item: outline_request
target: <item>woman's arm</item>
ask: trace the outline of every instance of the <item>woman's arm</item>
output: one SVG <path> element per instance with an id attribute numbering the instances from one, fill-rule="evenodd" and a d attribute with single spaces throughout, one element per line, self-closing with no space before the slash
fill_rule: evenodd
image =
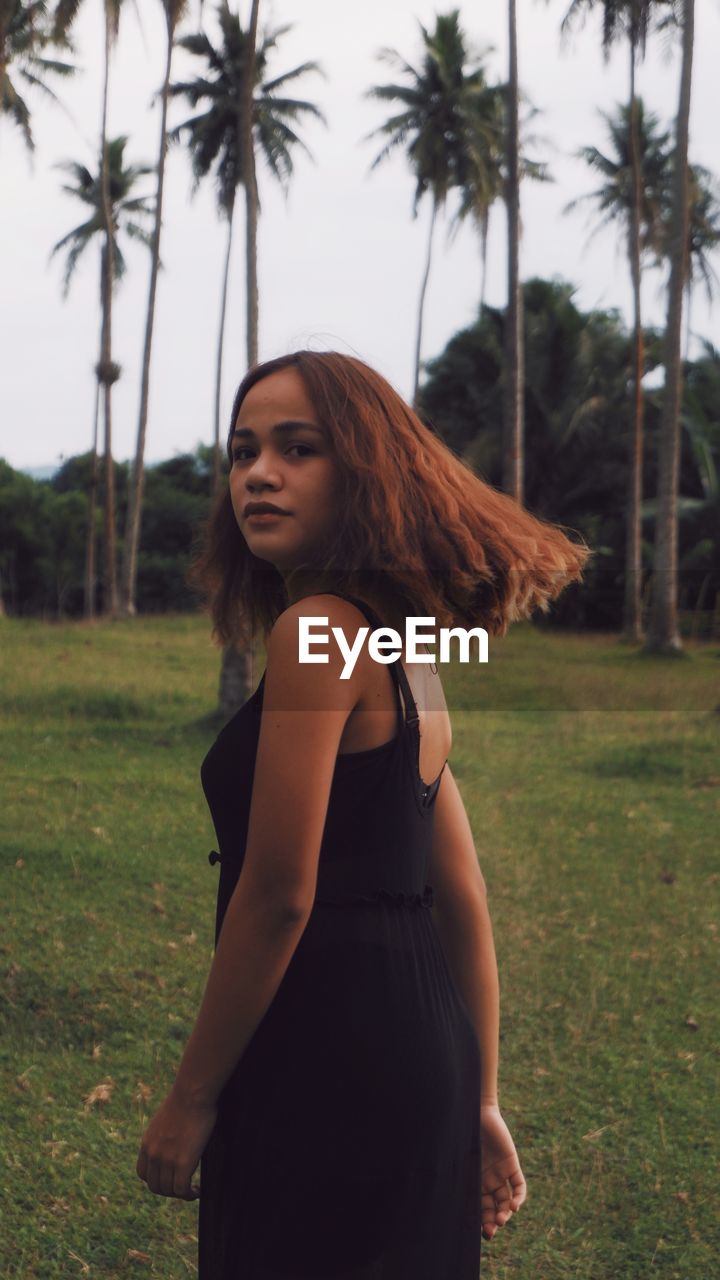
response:
<path id="1" fill-rule="evenodd" d="M 490 1240 L 526 1200 L 527 1188 L 513 1140 L 499 1109 L 498 1092 L 499 1023 L 499 980 L 485 882 L 478 861 L 469 821 L 454 777 L 447 765 L 436 797 L 430 871 L 435 898 L 433 916 L 451 972 L 475 1030 L 480 1052 L 479 1108 L 481 1164 L 480 1177 L 481 1222 L 484 1238 Z"/>
<path id="2" fill-rule="evenodd" d="M 190 1181 L 217 1121 L 217 1099 L 275 996 L 304 930 L 314 901 L 319 855 L 338 747 L 347 718 L 361 695 L 360 667 L 347 681 L 339 678 L 345 662 L 338 648 L 330 649 L 328 664 L 300 664 L 298 657 L 298 616 L 324 616 L 352 637 L 357 629 L 358 610 L 347 602 L 326 595 L 309 597 L 291 606 L 278 618 L 268 640 L 266 676 L 245 854 L 239 879 L 226 912 L 197 1018 L 172 1088 L 143 1133 L 135 1171 L 154 1193 L 193 1200 L 200 1192 Z"/>
<path id="3" fill-rule="evenodd" d="M 433 918 L 455 982 L 475 1029 L 481 1056 L 480 1104 L 498 1104 L 499 1013 L 499 982 L 492 927 L 488 907 L 485 881 L 481 871 L 467 814 L 450 766 L 446 765 L 435 803 L 430 870 L 430 879 L 434 892 Z"/>
<path id="4" fill-rule="evenodd" d="M 268 640 L 265 686 L 245 856 L 239 880 L 225 914 L 202 1003 L 177 1074 L 174 1092 L 189 1102 L 212 1103 L 237 1064 L 274 997 L 307 924 L 315 894 L 318 861 L 338 747 L 347 720 L 361 693 L 361 667 L 347 680 L 339 679 L 344 661 L 337 646 L 330 646 L 327 665 L 298 663 L 298 616 L 324 617 L 353 637 L 360 617 L 355 607 L 337 598 L 318 594 L 290 606 L 277 620 Z"/>

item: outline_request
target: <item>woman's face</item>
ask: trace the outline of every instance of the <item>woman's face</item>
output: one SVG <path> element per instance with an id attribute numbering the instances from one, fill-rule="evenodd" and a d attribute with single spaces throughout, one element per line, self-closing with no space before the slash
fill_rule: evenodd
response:
<path id="1" fill-rule="evenodd" d="M 313 559 L 331 540 L 338 518 L 339 468 L 328 430 L 321 425 L 301 377 L 295 368 L 288 367 L 263 378 L 248 391 L 240 406 L 231 443 L 232 461 L 229 483 L 234 516 L 252 554 L 273 564 L 282 573 Z M 269 503 L 285 514 L 254 519 L 245 507 L 254 503 Z"/>

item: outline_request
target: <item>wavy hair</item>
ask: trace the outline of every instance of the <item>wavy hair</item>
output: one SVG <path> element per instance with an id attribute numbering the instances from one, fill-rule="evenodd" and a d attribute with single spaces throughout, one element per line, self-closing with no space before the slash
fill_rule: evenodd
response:
<path id="1" fill-rule="evenodd" d="M 561 527 L 529 513 L 516 500 L 483 481 L 415 413 L 385 378 L 358 358 L 335 352 L 300 350 L 254 366 L 241 381 L 233 402 L 227 445 L 228 460 L 232 467 L 232 433 L 245 394 L 260 380 L 280 370 L 294 367 L 302 378 L 321 424 L 328 430 L 341 475 L 339 528 L 313 563 L 298 566 L 285 582 L 277 569 L 251 552 L 235 519 L 228 485 L 218 493 L 195 545 L 187 581 L 203 595 L 213 623 L 212 635 L 220 643 L 248 644 L 261 629 L 265 637 L 289 602 L 288 587 L 311 580 L 318 588 L 374 601 L 388 618 L 428 615 L 440 626 L 484 627 L 490 635 L 504 636 L 511 622 L 527 618 L 538 608 L 545 614 L 568 583 L 582 580 L 582 569 L 592 552 L 585 542 L 571 541 Z"/>

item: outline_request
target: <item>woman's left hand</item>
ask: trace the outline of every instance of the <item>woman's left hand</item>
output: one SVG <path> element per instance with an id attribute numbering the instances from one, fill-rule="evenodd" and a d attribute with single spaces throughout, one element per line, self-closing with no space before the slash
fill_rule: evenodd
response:
<path id="1" fill-rule="evenodd" d="M 190 1183 L 217 1119 L 217 1105 L 191 1101 L 174 1088 L 153 1117 L 143 1134 L 136 1169 L 138 1175 L 154 1193 L 194 1201 L 200 1194 L 200 1188 Z"/>
<path id="2" fill-rule="evenodd" d="M 481 1105 L 480 1137 L 481 1145 L 481 1176 L 482 1230 L 486 1240 L 491 1240 L 495 1234 L 525 1202 L 527 1195 L 527 1188 L 513 1140 L 497 1105 Z"/>

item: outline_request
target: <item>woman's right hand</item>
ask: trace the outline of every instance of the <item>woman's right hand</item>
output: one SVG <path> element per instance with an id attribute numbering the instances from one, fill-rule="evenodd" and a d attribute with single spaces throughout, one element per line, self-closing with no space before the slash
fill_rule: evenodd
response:
<path id="1" fill-rule="evenodd" d="M 483 1235 L 488 1240 L 492 1239 L 498 1228 L 503 1226 L 526 1200 L 527 1191 L 514 1142 L 497 1104 L 481 1104 L 480 1118 L 481 1168 L 481 1219 Z"/>

